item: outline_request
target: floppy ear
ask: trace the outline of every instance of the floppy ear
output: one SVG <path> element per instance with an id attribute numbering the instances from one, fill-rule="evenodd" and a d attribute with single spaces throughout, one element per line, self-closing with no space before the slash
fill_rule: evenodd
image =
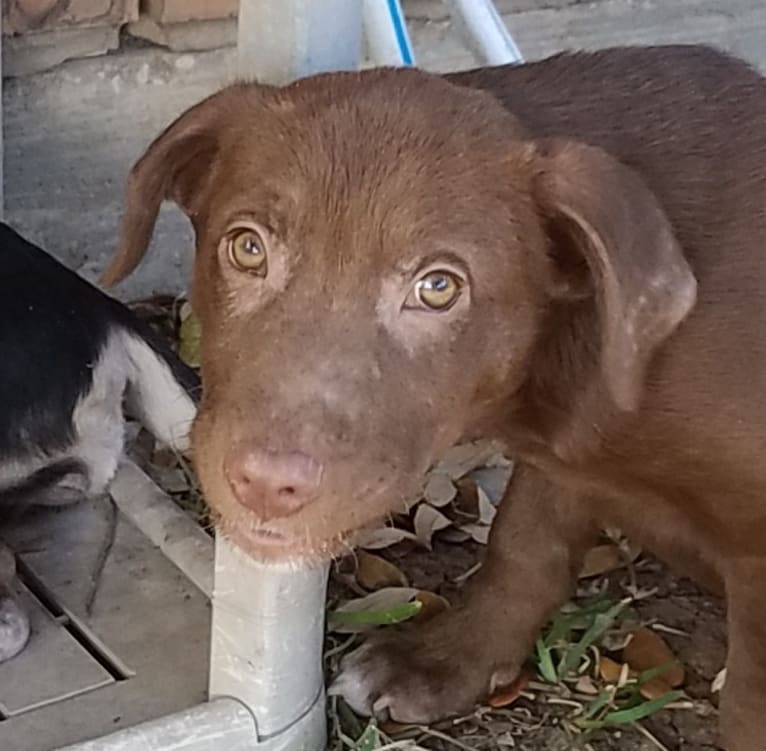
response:
<path id="1" fill-rule="evenodd" d="M 600 370 L 616 405 L 622 410 L 631 411 L 637 407 L 648 362 L 657 348 L 676 328 L 694 306 L 696 299 L 696 282 L 668 219 L 657 199 L 637 173 L 600 149 L 573 142 L 550 140 L 536 144 L 536 200 L 546 223 L 555 280 L 553 295 L 581 297 L 585 294 L 595 295 L 600 322 Z"/>
<path id="2" fill-rule="evenodd" d="M 153 141 L 139 161 L 133 167 L 127 180 L 126 207 L 121 223 L 118 249 L 100 279 L 100 283 L 108 287 L 117 283 L 126 277 L 137 267 L 147 250 L 162 201 L 169 200 L 175 202 L 188 216 L 195 212 L 195 199 L 200 193 L 218 148 L 219 129 L 231 110 L 230 102 L 240 100 L 245 85 L 235 85 L 218 92 L 185 112 Z"/>

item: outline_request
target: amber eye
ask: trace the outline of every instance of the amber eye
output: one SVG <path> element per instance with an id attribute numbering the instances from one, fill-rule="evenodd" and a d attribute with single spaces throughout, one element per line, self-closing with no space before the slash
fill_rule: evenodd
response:
<path id="1" fill-rule="evenodd" d="M 265 277 L 267 270 L 267 262 L 266 243 L 262 234 L 251 228 L 240 228 L 231 232 L 227 239 L 227 250 L 230 261 L 239 270 Z"/>
<path id="2" fill-rule="evenodd" d="M 460 295 L 462 287 L 462 281 L 454 273 L 439 270 L 430 272 L 417 281 L 415 285 L 415 296 L 420 306 L 436 311 L 443 311 L 449 309 L 456 301 Z"/>

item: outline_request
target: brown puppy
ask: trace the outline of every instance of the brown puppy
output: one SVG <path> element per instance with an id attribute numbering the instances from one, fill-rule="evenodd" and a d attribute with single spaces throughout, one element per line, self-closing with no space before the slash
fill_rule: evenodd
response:
<path id="1" fill-rule="evenodd" d="M 538 63 L 438 77 L 410 69 L 316 76 L 281 89 L 243 84 L 228 88 L 184 114 L 152 144 L 131 175 L 120 249 L 104 279 L 115 283 L 136 267 L 147 247 L 160 202 L 172 199 L 191 217 L 198 238 L 193 300 L 202 323 L 204 400 L 195 430 L 196 463 L 205 489 L 225 531 L 250 550 L 269 558 L 323 558 L 345 550 L 354 531 L 401 508 L 417 492 L 423 473 L 453 442 L 478 435 L 502 439 L 519 464 L 492 531 L 484 567 L 467 592 L 468 608 L 442 614 L 421 628 L 381 634 L 348 659 L 339 687 L 362 712 L 386 708 L 399 721 L 428 721 L 462 710 L 514 676 L 546 619 L 569 595 L 583 556 L 601 525 L 616 525 L 669 562 L 713 585 L 726 586 L 730 647 L 721 722 L 729 749 L 753 751 L 766 739 L 766 183 L 766 80 L 744 64 L 701 47 L 661 47 L 558 56 Z"/>

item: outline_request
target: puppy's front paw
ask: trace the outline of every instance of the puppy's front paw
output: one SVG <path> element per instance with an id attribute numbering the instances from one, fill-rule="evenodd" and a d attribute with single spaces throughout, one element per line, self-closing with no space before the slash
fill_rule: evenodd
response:
<path id="1" fill-rule="evenodd" d="M 0 663 L 13 657 L 23 649 L 29 639 L 30 627 L 27 615 L 13 594 L 16 577 L 16 561 L 13 553 L 5 544 L 0 543 Z"/>
<path id="2" fill-rule="evenodd" d="M 342 696 L 352 709 L 361 715 L 386 715 L 396 722 L 424 724 L 469 711 L 489 693 L 494 665 L 486 647 L 461 628 L 461 622 L 447 613 L 418 628 L 390 629 L 373 634 L 363 645 L 343 659 L 339 675 L 329 689 L 329 693 Z"/>
<path id="3" fill-rule="evenodd" d="M 30 627 L 28 617 L 18 602 L 11 594 L 0 595 L 0 663 L 12 658 L 18 654 L 26 645 L 30 635 Z"/>

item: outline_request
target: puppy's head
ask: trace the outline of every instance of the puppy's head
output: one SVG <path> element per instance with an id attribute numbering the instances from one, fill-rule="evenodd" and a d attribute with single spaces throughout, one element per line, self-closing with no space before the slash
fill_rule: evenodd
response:
<path id="1" fill-rule="evenodd" d="M 204 398 L 194 432 L 195 460 L 207 498 L 220 516 L 221 528 L 247 549 L 269 558 L 325 556 L 339 552 L 354 531 L 401 509 L 418 490 L 425 470 L 457 440 L 489 431 L 501 437 L 515 429 L 531 441 L 553 441 L 589 400 L 617 411 L 637 408 L 646 362 L 693 305 L 695 284 L 661 208 L 637 175 L 602 152 L 578 143 L 530 141 L 518 122 L 491 97 L 415 70 L 386 70 L 316 76 L 279 89 L 255 85 L 231 86 L 185 113 L 153 143 L 131 173 L 120 247 L 103 280 L 114 284 L 135 268 L 146 250 L 161 201 L 172 200 L 191 218 L 197 242 L 193 304 L 202 324 Z"/>

